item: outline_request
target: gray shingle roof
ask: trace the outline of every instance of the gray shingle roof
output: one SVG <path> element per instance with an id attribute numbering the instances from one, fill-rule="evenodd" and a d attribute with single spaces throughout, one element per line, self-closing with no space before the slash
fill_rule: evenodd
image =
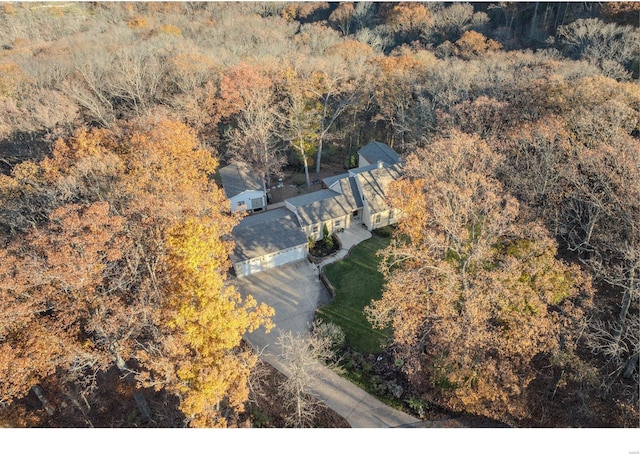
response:
<path id="1" fill-rule="evenodd" d="M 396 164 L 399 160 L 399 155 L 387 145 L 376 141 L 372 141 L 358 151 L 358 154 L 362 156 L 371 164 L 377 163 L 379 160 L 390 165 Z"/>
<path id="2" fill-rule="evenodd" d="M 256 190 L 258 191 L 262 191 L 263 187 L 259 177 L 252 174 L 249 170 L 244 167 L 233 165 L 229 165 L 219 169 L 219 174 L 222 181 L 222 185 L 227 198 L 231 198 L 246 191 Z"/>
<path id="3" fill-rule="evenodd" d="M 322 180 L 324 184 L 328 187 L 332 186 L 334 183 L 344 178 L 345 178 L 349 177 L 349 173 L 344 173 L 342 174 L 333 176 L 325 178 Z"/>
<path id="4" fill-rule="evenodd" d="M 296 219 L 295 215 L 285 208 L 279 208 L 243 218 L 237 226 L 232 231 L 235 247 L 230 257 L 233 263 L 236 263 L 307 243 L 307 238 Z"/>
<path id="5" fill-rule="evenodd" d="M 348 199 L 350 203 L 354 205 L 358 208 L 362 208 L 363 205 L 362 198 L 358 189 L 356 181 L 354 177 L 350 177 L 339 180 L 340 185 L 342 194 Z"/>
<path id="6" fill-rule="evenodd" d="M 358 178 L 364 197 L 368 204 L 372 213 L 385 211 L 390 208 L 386 201 L 386 193 L 389 183 L 398 179 L 401 175 L 401 171 L 400 166 L 396 165 L 385 168 L 375 169 L 360 173 L 355 177 Z"/>
<path id="7" fill-rule="evenodd" d="M 296 207 L 308 205 L 316 202 L 335 197 L 338 194 L 335 191 L 327 189 L 321 189 L 323 190 L 316 191 L 298 196 L 293 197 L 286 199 L 286 202 Z"/>
<path id="8" fill-rule="evenodd" d="M 298 207 L 297 211 L 301 225 L 311 225 L 329 221 L 333 219 L 345 216 L 357 209 L 357 206 L 351 202 L 348 198 L 341 194 L 337 194 L 333 198 L 321 200 L 310 204 Z"/>
<path id="9" fill-rule="evenodd" d="M 358 191 L 357 186 L 352 178 L 344 178 L 338 181 L 341 193 L 331 190 L 323 190 L 294 198 L 297 200 L 288 199 L 287 201 L 291 203 L 296 207 L 299 220 L 302 225 L 312 225 L 332 220 L 340 217 L 347 216 L 362 206 L 361 198 Z M 318 197 L 311 197 L 314 193 Z"/>

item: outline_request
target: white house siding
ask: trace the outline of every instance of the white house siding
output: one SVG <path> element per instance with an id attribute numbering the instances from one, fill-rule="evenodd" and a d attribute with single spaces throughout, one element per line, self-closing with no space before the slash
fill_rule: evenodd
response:
<path id="1" fill-rule="evenodd" d="M 370 232 L 372 229 L 372 221 L 370 208 L 368 204 L 367 204 L 365 200 L 364 203 L 362 211 L 362 223 L 366 225 L 367 228 Z"/>
<path id="2" fill-rule="evenodd" d="M 306 244 L 271 253 L 266 255 L 241 262 L 235 264 L 235 272 L 238 277 L 242 277 L 257 273 L 265 270 L 301 260 L 306 259 L 308 248 L 309 247 Z"/>
<path id="3" fill-rule="evenodd" d="M 365 211 L 364 222 L 367 227 L 369 231 L 387 226 L 393 224 L 397 223 L 399 214 L 396 210 L 389 210 L 371 214 L 368 209 L 368 207 L 365 207 Z M 393 217 L 391 215 L 393 211 Z M 377 220 L 379 215 L 379 221 Z"/>
<path id="4" fill-rule="evenodd" d="M 239 211 L 252 211 L 258 209 L 264 209 L 266 206 L 266 202 L 264 194 L 262 191 L 247 191 L 230 198 L 230 209 L 232 212 Z"/>
<path id="5" fill-rule="evenodd" d="M 305 226 L 303 229 L 307 237 L 312 237 L 314 241 L 317 241 L 323 239 L 324 225 L 326 225 L 328 230 L 330 234 L 335 232 L 340 229 L 348 229 L 351 224 L 351 215 L 348 215 L 337 218 L 328 220 L 324 222 L 312 225 Z M 313 231 L 314 227 L 316 227 L 316 232 Z"/>

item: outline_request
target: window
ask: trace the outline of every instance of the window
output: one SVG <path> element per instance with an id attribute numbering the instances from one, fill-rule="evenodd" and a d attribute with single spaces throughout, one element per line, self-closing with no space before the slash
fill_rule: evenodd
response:
<path id="1" fill-rule="evenodd" d="M 341 220 L 337 220 L 336 222 L 335 220 L 334 227 L 337 228 L 341 225 Z"/>
<path id="2" fill-rule="evenodd" d="M 318 225 L 314 225 L 312 231 L 314 233 L 318 233 L 319 229 L 319 226 Z"/>
<path id="3" fill-rule="evenodd" d="M 380 223 L 381 221 L 381 216 L 382 215 L 378 214 L 375 217 L 375 221 L 373 222 L 377 223 Z"/>
<path id="4" fill-rule="evenodd" d="M 246 205 L 245 201 L 238 201 L 237 204 L 238 207 L 242 207 L 246 206 Z"/>
<path id="5" fill-rule="evenodd" d="M 389 213 L 389 218 L 390 220 L 394 218 L 394 212 L 392 209 Z"/>

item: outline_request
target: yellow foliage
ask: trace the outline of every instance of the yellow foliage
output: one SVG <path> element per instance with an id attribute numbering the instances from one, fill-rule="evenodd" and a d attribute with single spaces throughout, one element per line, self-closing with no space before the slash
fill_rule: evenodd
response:
<path id="1" fill-rule="evenodd" d="M 166 24 L 159 27 L 159 31 L 166 34 L 170 35 L 179 36 L 183 33 L 182 32 L 178 27 L 170 24 Z"/>
<path id="2" fill-rule="evenodd" d="M 246 380 L 255 361 L 249 353 L 235 354 L 244 334 L 263 326 L 267 331 L 274 327 L 270 319 L 274 314 L 273 309 L 263 303 L 259 305 L 251 296 L 243 300 L 235 288 L 225 284 L 225 272 L 229 265 L 227 258 L 232 245 L 221 240 L 222 236 L 230 232 L 230 223 L 206 218 L 192 218 L 171 228 L 166 241 L 168 269 L 170 280 L 167 286 L 167 308 L 177 347 L 176 356 L 177 369 L 176 374 L 181 381 L 177 387 L 183 398 L 180 408 L 191 420 L 193 426 L 216 426 L 224 423 L 220 413 L 215 410 L 224 398 L 232 408 L 241 409 L 247 397 Z"/>
<path id="3" fill-rule="evenodd" d="M 138 16 L 131 19 L 128 23 L 129 28 L 136 29 L 141 28 L 145 28 L 149 25 L 148 22 L 149 22 L 147 18 L 145 17 Z"/>
<path id="4" fill-rule="evenodd" d="M 2 4 L 3 10 L 3 12 L 8 15 L 12 15 L 15 14 L 15 8 L 12 3 L 4 3 Z"/>
<path id="5" fill-rule="evenodd" d="M 465 32 L 455 44 L 459 51 L 460 55 L 464 58 L 469 58 L 480 55 L 490 51 L 495 51 L 500 49 L 501 45 L 492 39 L 488 39 L 482 34 L 472 30 L 470 30 Z"/>

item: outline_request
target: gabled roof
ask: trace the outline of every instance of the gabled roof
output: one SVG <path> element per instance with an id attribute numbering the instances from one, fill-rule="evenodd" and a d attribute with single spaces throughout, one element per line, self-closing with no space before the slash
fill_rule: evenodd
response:
<path id="1" fill-rule="evenodd" d="M 303 226 L 308 225 L 312 225 L 329 221 L 333 219 L 349 215 L 362 206 L 358 190 L 354 180 L 353 182 L 351 178 L 344 178 L 335 183 L 340 185 L 339 192 L 328 189 L 318 191 L 288 199 L 286 201 L 295 208 L 299 221 Z"/>
<path id="2" fill-rule="evenodd" d="M 380 161 L 377 163 L 366 166 L 356 168 L 352 169 L 349 170 L 349 175 L 354 176 L 360 173 L 367 172 L 378 168 L 385 167 L 389 167 L 390 165 L 384 162 Z"/>
<path id="3" fill-rule="evenodd" d="M 286 199 L 286 202 L 297 208 L 298 207 L 312 204 L 312 203 L 335 197 L 335 196 L 339 194 L 335 191 L 328 189 L 324 189 L 312 192 L 298 196 L 293 197 Z"/>
<path id="4" fill-rule="evenodd" d="M 338 184 L 339 183 L 342 195 L 348 200 L 350 204 L 354 205 L 358 208 L 363 207 L 362 198 L 358 189 L 357 184 L 354 177 L 350 177 L 339 180 Z"/>
<path id="5" fill-rule="evenodd" d="M 230 256 L 233 263 L 236 263 L 307 243 L 307 238 L 296 219 L 295 215 L 285 208 L 278 208 L 243 218 L 237 226 L 232 231 L 235 247 Z"/>
<path id="6" fill-rule="evenodd" d="M 331 187 L 334 183 L 342 179 L 347 178 L 348 178 L 350 174 L 348 173 L 345 173 L 341 174 L 324 178 L 322 181 L 327 187 Z"/>
<path id="7" fill-rule="evenodd" d="M 395 165 L 385 168 L 377 168 L 360 173 L 356 177 L 358 180 L 363 193 L 364 198 L 369 206 L 371 212 L 374 213 L 385 211 L 390 208 L 386 201 L 386 193 L 389 183 L 400 178 L 401 174 L 400 166 Z"/>
<path id="8" fill-rule="evenodd" d="M 246 191 L 263 191 L 263 186 L 259 178 L 244 167 L 232 164 L 219 169 L 219 174 L 222 181 L 223 189 L 227 198 L 231 198 Z"/>
<path id="9" fill-rule="evenodd" d="M 358 154 L 371 164 L 377 163 L 379 160 L 390 165 L 396 164 L 399 160 L 399 155 L 387 145 L 376 141 L 372 141 L 358 151 Z"/>
<path id="10" fill-rule="evenodd" d="M 297 210 L 298 217 L 302 225 L 312 225 L 325 222 L 351 214 L 358 207 L 342 194 L 337 194 L 335 197 L 315 202 L 311 204 L 298 207 Z"/>

